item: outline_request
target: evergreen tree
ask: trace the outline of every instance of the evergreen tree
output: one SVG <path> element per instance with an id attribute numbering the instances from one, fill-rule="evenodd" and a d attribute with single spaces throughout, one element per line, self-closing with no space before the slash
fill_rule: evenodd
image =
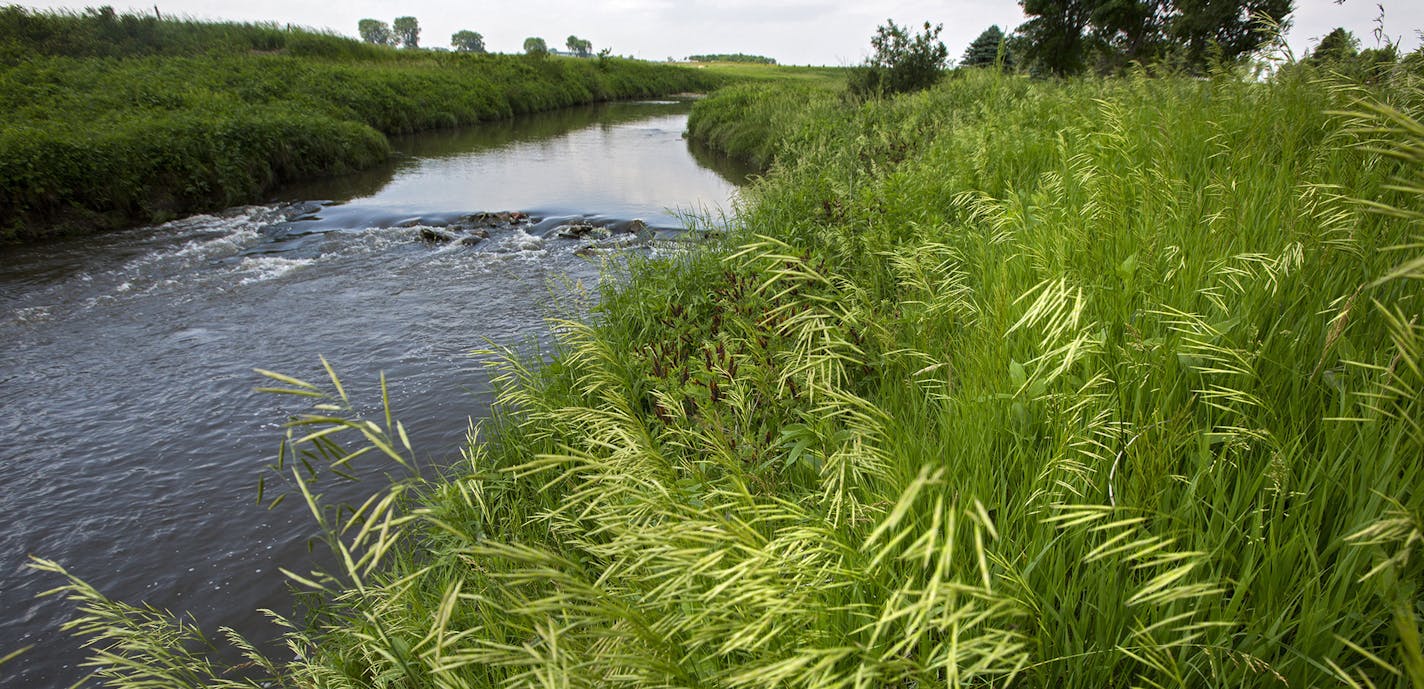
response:
<path id="1" fill-rule="evenodd" d="M 1008 49 L 1005 35 L 999 26 L 993 25 L 980 34 L 968 47 L 960 61 L 962 66 L 969 67 L 982 67 L 995 65 L 999 61 L 1001 46 L 1003 51 L 1003 69 L 1013 69 L 1012 56 Z"/>

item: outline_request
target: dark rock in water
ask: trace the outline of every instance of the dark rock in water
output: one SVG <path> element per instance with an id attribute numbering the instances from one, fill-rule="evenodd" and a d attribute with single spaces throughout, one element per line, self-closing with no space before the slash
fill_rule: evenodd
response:
<path id="1" fill-rule="evenodd" d="M 505 212 L 484 212 L 471 214 L 463 217 L 457 223 L 467 227 L 481 227 L 490 228 L 517 225 L 528 222 L 530 218 L 527 214 L 516 211 L 509 211 Z"/>
<path id="2" fill-rule="evenodd" d="M 472 234 L 465 237 L 460 241 L 461 245 L 466 246 L 473 246 L 477 245 L 484 240 L 488 238 L 488 233 L 483 231 Z"/>
<path id="3" fill-rule="evenodd" d="M 648 241 L 654 237 L 654 232 L 651 230 L 646 222 L 640 219 L 635 219 L 627 225 L 627 232 L 635 235 L 641 240 Z"/>
<path id="4" fill-rule="evenodd" d="M 574 255 L 580 258 L 591 260 L 596 257 L 601 253 L 599 247 L 593 244 L 589 244 L 574 251 Z"/>
<path id="5" fill-rule="evenodd" d="M 438 228 L 426 227 L 422 227 L 419 231 L 419 236 L 421 240 L 427 243 L 447 243 L 455 241 L 459 239 L 457 235 L 449 231 Z"/>
<path id="6" fill-rule="evenodd" d="M 568 239 L 583 239 L 591 236 L 596 237 L 604 237 L 608 236 L 608 231 L 604 228 L 595 226 L 589 223 L 580 222 L 563 225 L 556 228 L 555 232 L 558 237 Z"/>

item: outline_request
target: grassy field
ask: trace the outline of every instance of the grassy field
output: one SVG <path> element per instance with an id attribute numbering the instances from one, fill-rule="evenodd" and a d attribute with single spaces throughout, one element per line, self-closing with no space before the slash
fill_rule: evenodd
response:
<path id="1" fill-rule="evenodd" d="M 446 54 L 375 47 L 340 37 L 264 25 L 204 24 L 133 16 L 35 14 L 15 7 L 0 10 L 0 106 L 8 115 L 0 125 L 0 239 L 34 239 L 58 233 L 86 233 L 254 201 L 281 182 L 363 168 L 390 155 L 385 135 L 456 126 L 588 102 L 708 89 L 720 80 L 692 69 L 617 59 L 580 60 Z"/>
<path id="2" fill-rule="evenodd" d="M 694 68 L 700 69 L 738 81 L 752 81 L 800 84 L 833 91 L 843 90 L 848 70 L 844 68 L 832 67 L 805 67 L 734 62 L 693 63 Z"/>
<path id="3" fill-rule="evenodd" d="M 313 399 L 313 412 L 293 425 L 281 470 L 323 525 L 340 567 L 293 577 L 322 601 L 288 636 L 298 661 L 254 666 L 282 686 L 1023 687 L 1423 687 L 1424 551 L 1424 96 L 1417 75 L 1399 74 L 1386 90 L 1364 91 L 1299 69 L 1275 84 L 1220 78 L 1042 82 L 973 72 L 918 95 L 849 106 L 836 93 L 739 86 L 697 104 L 697 120 L 727 126 L 750 116 L 765 142 L 748 133 L 731 146 L 773 161 L 721 241 L 678 258 L 632 262 L 590 315 L 557 323 L 558 348 L 543 361 L 506 351 L 490 356 L 502 384 L 500 412 L 446 476 L 418 476 L 397 420 L 355 417 L 341 385 L 278 378 L 275 386 Z M 108 601 L 76 580 L 66 589 L 87 611 L 75 630 L 90 637 L 116 687 L 162 677 L 181 687 L 230 681 L 165 616 Z M 319 483 L 345 462 L 378 460 L 409 477 L 355 510 L 321 504 Z"/>

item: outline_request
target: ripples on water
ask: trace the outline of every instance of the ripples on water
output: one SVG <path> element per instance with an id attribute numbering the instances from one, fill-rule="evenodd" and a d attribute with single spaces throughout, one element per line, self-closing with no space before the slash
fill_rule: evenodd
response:
<path id="1" fill-rule="evenodd" d="M 0 537 L 0 655 L 30 643 L 37 647 L 0 671 L 2 687 L 65 687 L 79 676 L 79 649 L 56 631 L 67 606 L 33 595 L 58 583 L 25 567 L 27 553 L 57 560 L 113 597 L 193 614 L 208 630 L 225 624 L 262 639 L 273 633 L 253 610 L 291 608 L 277 566 L 303 570 L 313 529 L 300 501 L 290 500 L 271 512 L 255 504 L 257 475 L 274 458 L 282 421 L 301 405 L 255 391 L 260 367 L 314 380 L 321 379 L 320 354 L 333 362 L 353 396 L 374 412 L 380 371 L 390 378 L 392 403 L 426 462 L 441 463 L 458 454 L 470 419 L 488 414 L 488 378 L 468 352 L 489 342 L 532 348 L 544 337 L 543 321 L 552 308 L 579 309 L 581 286 L 590 292 L 599 278 L 598 255 L 676 251 L 685 246 L 673 208 L 723 208 L 742 173 L 699 163 L 681 139 L 686 105 L 623 105 L 558 113 L 493 127 L 396 142 L 412 154 L 384 169 L 287 191 L 288 202 L 242 208 L 153 227 L 0 253 L 0 508 L 9 523 Z M 494 229 L 477 246 L 423 243 L 421 228 L 446 225 L 473 211 L 527 210 L 538 222 Z M 555 227 L 582 219 L 619 229 L 638 216 L 654 227 L 654 237 L 618 233 L 604 240 L 558 238 Z M 371 487 L 350 486 L 327 497 L 353 500 Z M 593 245 L 593 261 L 575 255 Z"/>

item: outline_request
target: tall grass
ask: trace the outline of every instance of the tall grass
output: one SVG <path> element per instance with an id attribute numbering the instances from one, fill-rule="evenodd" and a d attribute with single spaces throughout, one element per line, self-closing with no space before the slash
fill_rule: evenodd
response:
<path id="1" fill-rule="evenodd" d="M 364 168 L 390 155 L 385 135 L 464 125 L 577 104 L 709 88 L 720 79 L 690 69 L 626 60 L 538 60 L 512 56 L 443 54 L 370 47 L 339 37 L 258 25 L 209 24 L 148 17 L 35 13 L 16 8 L 0 8 L 0 52 L 0 86 L 0 106 L 8 115 L 0 125 L 0 240 L 37 238 L 59 233 L 84 233 L 254 201 L 282 182 Z"/>
<path id="2" fill-rule="evenodd" d="M 917 95 L 856 106 L 808 102 L 723 242 L 677 259 L 633 263 L 630 280 L 607 289 L 594 320 L 557 322 L 558 350 L 547 364 L 506 352 L 491 359 L 502 386 L 500 413 L 444 478 L 411 472 L 398 421 L 354 417 L 336 376 L 324 386 L 280 377 L 281 389 L 314 401 L 287 439 L 283 471 L 326 529 L 339 566 L 293 577 L 328 601 L 288 636 L 298 659 L 271 672 L 294 686 L 1063 687 L 1423 687 L 1424 405 L 1424 92 L 1409 74 L 1377 93 L 1295 76 L 1274 83 L 1141 79 L 1040 83 L 976 73 Z M 312 479 L 348 462 L 383 456 L 408 478 L 353 511 L 322 506 Z M 97 647 L 123 649 L 125 611 L 87 630 Z M 697 106 L 757 111 L 742 91 Z M 76 580 L 66 590 L 86 601 L 103 600 Z"/>

